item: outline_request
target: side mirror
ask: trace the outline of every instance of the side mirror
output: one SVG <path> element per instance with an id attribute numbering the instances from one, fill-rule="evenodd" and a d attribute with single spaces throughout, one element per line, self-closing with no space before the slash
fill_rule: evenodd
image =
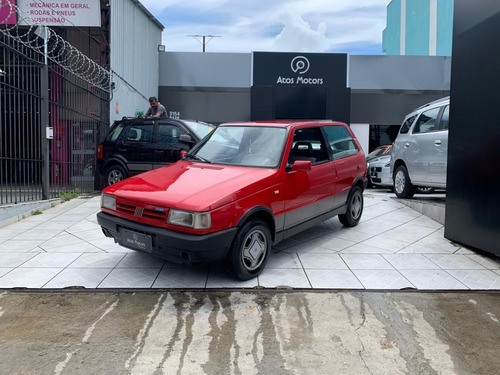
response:
<path id="1" fill-rule="evenodd" d="M 190 145 L 194 144 L 194 142 L 189 134 L 182 134 L 179 136 L 179 140 L 181 143 L 192 144 Z"/>
<path id="2" fill-rule="evenodd" d="M 186 150 L 181 150 L 180 153 L 180 159 L 182 159 L 186 156 L 187 152 Z"/>
<path id="3" fill-rule="evenodd" d="M 312 165 L 311 161 L 307 160 L 297 160 L 292 164 L 291 169 L 291 171 L 304 171 L 306 172 L 311 170 L 312 166 Z"/>

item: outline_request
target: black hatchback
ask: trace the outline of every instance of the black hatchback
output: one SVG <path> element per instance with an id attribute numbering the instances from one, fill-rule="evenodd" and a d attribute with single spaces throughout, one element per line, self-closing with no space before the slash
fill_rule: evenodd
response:
<path id="1" fill-rule="evenodd" d="M 163 118 L 159 119 L 143 118 L 125 118 L 114 123 L 103 142 L 98 147 L 97 167 L 102 182 L 100 186 L 108 186 L 131 176 L 178 161 L 181 151 L 190 149 L 201 139 L 216 127 L 212 124 L 191 120 L 187 120 Z"/>

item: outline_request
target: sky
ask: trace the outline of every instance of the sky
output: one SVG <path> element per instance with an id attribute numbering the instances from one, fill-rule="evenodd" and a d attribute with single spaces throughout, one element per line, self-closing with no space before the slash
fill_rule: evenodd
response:
<path id="1" fill-rule="evenodd" d="M 162 36 L 162 42 L 166 47 L 166 51 L 201 52 L 203 47 L 201 37 L 196 38 L 189 35 L 213 35 L 213 38 L 206 37 L 205 52 L 219 52 L 248 53 L 254 51 L 289 52 L 324 52 L 369 55 L 382 55 L 382 36 L 386 23 L 387 6 L 391 0 L 139 0 L 165 27 Z"/>

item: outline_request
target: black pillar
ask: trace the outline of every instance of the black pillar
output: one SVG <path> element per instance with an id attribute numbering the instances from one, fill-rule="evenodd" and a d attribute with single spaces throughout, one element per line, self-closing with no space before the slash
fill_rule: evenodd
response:
<path id="1" fill-rule="evenodd" d="M 500 254 L 500 192 L 498 163 L 500 159 L 500 68 L 500 49 L 497 44 L 500 39 L 500 0 L 455 0 L 450 103 L 450 117 L 445 237 L 480 250 Z"/>

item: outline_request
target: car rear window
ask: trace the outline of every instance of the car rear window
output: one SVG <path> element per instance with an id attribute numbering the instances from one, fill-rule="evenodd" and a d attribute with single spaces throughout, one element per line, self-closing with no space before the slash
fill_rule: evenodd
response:
<path id="1" fill-rule="evenodd" d="M 112 128 L 106 137 L 106 141 L 108 141 L 112 142 L 116 141 L 122 132 L 125 127 L 125 126 L 123 123 L 119 123 L 119 124 Z"/>

